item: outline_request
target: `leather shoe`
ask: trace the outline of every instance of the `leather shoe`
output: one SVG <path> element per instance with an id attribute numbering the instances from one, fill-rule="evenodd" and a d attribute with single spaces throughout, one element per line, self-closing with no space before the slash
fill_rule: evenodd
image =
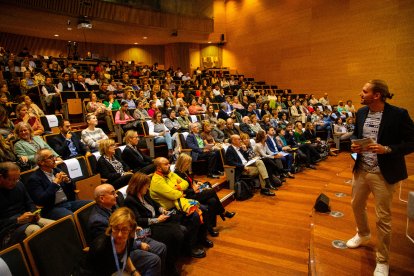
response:
<path id="1" fill-rule="evenodd" d="M 219 236 L 219 232 L 218 231 L 214 231 L 214 229 L 212 228 L 208 228 L 208 233 L 209 233 L 211 237 L 215 237 Z"/>
<path id="2" fill-rule="evenodd" d="M 224 215 L 223 213 L 224 217 L 231 219 L 236 213 L 235 212 L 231 212 L 225 211 Z"/>
<path id="3" fill-rule="evenodd" d="M 266 186 L 264 186 L 268 189 L 273 190 L 277 190 L 279 189 L 274 186 L 275 185 L 270 184 L 266 184 Z"/>
<path id="4" fill-rule="evenodd" d="M 203 246 L 207 248 L 212 248 L 214 245 L 214 243 L 210 240 L 206 238 L 202 243 Z"/>
<path id="5" fill-rule="evenodd" d="M 288 172 L 288 178 L 294 179 L 295 177 L 292 173 Z"/>
<path id="6" fill-rule="evenodd" d="M 270 196 L 275 196 L 275 193 L 271 191 L 268 189 L 261 189 L 260 193 L 263 195 Z"/>
<path id="7" fill-rule="evenodd" d="M 212 178 L 216 179 L 220 178 L 220 176 L 212 174 L 208 174 L 207 176 L 208 178 Z"/>
<path id="8" fill-rule="evenodd" d="M 206 255 L 206 253 L 204 249 L 195 248 L 191 250 L 191 257 L 196 258 L 204 258 Z"/>

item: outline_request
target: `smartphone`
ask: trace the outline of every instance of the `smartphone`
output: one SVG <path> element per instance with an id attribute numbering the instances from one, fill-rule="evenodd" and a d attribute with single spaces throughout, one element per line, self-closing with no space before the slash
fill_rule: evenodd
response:
<path id="1" fill-rule="evenodd" d="M 40 214 L 40 213 L 42 209 L 40 209 L 42 208 L 38 209 L 32 212 L 33 216 L 34 215 Z"/>
<path id="2" fill-rule="evenodd" d="M 166 213 L 167 216 L 170 216 L 177 213 L 176 212 L 175 210 L 171 210 Z"/>
<path id="3" fill-rule="evenodd" d="M 142 239 L 143 238 L 147 237 L 151 235 L 151 229 L 149 228 L 143 228 L 143 229 L 136 231 L 136 238 Z"/>

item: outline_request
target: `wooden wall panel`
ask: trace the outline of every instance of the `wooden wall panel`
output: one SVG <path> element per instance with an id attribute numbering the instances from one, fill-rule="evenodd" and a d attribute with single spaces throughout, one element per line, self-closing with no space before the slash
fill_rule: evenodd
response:
<path id="1" fill-rule="evenodd" d="M 78 53 L 79 52 L 81 56 L 85 56 L 88 51 L 97 54 L 101 57 L 108 57 L 111 59 L 133 60 L 137 62 L 142 62 L 145 64 L 152 64 L 156 62 L 163 65 L 165 61 L 164 54 L 164 45 L 116 45 L 92 43 L 79 43 Z M 51 56 L 57 57 L 62 53 L 65 57 L 67 53 L 66 41 L 39 38 L 23 36 L 5 33 L 0 33 L 0 44 L 5 48 L 10 50 L 15 53 L 20 52 L 23 47 L 28 47 L 32 54 Z"/>
<path id="2" fill-rule="evenodd" d="M 375 78 L 380 78 L 386 80 L 395 96 L 391 103 L 405 107 L 414 116 L 414 54 L 414 21 L 411 16 L 414 12 L 414 2 L 409 0 L 372 1 L 368 0 L 348 0 L 282 1 L 264 0 L 258 1 L 243 0 L 239 1 L 226 1 L 226 22 L 227 42 L 223 51 L 223 66 L 228 66 L 246 74 L 276 84 L 282 88 L 289 88 L 298 93 L 308 92 L 320 95 L 327 91 L 334 103 L 341 99 L 350 99 L 359 104 L 359 92 L 366 81 Z"/>

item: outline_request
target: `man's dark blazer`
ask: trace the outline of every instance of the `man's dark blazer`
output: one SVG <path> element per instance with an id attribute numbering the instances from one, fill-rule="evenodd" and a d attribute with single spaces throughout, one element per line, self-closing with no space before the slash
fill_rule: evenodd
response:
<path id="1" fill-rule="evenodd" d="M 241 159 L 233 146 L 232 145 L 227 148 L 225 155 L 227 165 L 234 166 L 236 167 L 235 174 L 235 178 L 236 180 L 239 179 L 242 174 L 244 170 L 244 166 Z M 241 150 L 241 152 L 243 156 L 247 161 L 249 160 L 247 152 Z"/>
<path id="2" fill-rule="evenodd" d="M 256 133 L 251 129 L 249 125 L 245 123 L 241 123 L 239 127 L 241 132 L 248 134 L 250 138 L 254 138 L 256 135 Z"/>
<path id="3" fill-rule="evenodd" d="M 385 103 L 384 109 L 379 129 L 377 143 L 391 148 L 392 152 L 389 154 L 378 154 L 378 163 L 382 174 L 386 181 L 391 184 L 394 184 L 408 177 L 404 155 L 414 152 L 414 124 L 406 109 L 401 108 Z M 365 121 L 370 109 L 366 106 L 358 110 L 356 114 L 356 119 L 354 133 L 351 139 L 359 139 L 363 138 L 363 129 Z M 354 167 L 354 171 L 358 168 L 360 160 L 360 156 L 359 153 Z"/>
<path id="4" fill-rule="evenodd" d="M 109 217 L 111 216 L 112 212 L 112 211 L 102 207 L 97 204 L 95 204 L 92 208 L 92 209 L 89 216 L 87 227 L 86 226 L 87 231 L 86 236 L 88 243 L 89 244 L 97 237 L 103 233 L 104 233 L 109 223 Z"/>
<path id="5" fill-rule="evenodd" d="M 102 178 L 108 179 L 108 183 L 112 183 L 118 179 L 122 177 L 122 175 L 116 171 L 114 167 L 102 156 L 98 159 L 97 165 L 97 169 L 100 174 Z M 125 164 L 123 160 L 121 160 L 115 155 L 114 154 L 114 158 L 118 160 L 123 166 L 124 171 L 129 171 L 130 169 L 127 164 Z"/>
<path id="6" fill-rule="evenodd" d="M 225 138 L 227 139 L 231 139 L 229 138 L 233 135 L 240 135 L 240 133 L 236 127 L 234 125 L 232 129 L 228 129 L 227 126 L 224 130 Z"/>
<path id="7" fill-rule="evenodd" d="M 86 83 L 83 84 L 86 86 L 84 86 L 80 83 L 78 82 L 76 82 L 74 83 L 75 91 L 89 91 L 87 90 L 88 88 L 88 87 Z"/>
<path id="8" fill-rule="evenodd" d="M 217 119 L 221 119 L 220 118 L 226 121 L 229 117 L 230 119 L 230 117 L 224 110 L 220 109 L 217 115 Z"/>
<path id="9" fill-rule="evenodd" d="M 141 170 L 146 172 L 144 173 L 154 173 L 155 169 L 155 165 L 153 164 L 153 160 L 152 158 L 145 155 L 140 151 L 142 157 L 141 159 L 139 155 L 131 146 L 127 145 L 124 149 L 121 155 L 122 159 L 134 172 L 141 171 Z"/>
<path id="10" fill-rule="evenodd" d="M 273 153 L 282 151 L 282 148 L 278 146 L 277 142 L 275 138 L 267 137 L 265 141 L 266 143 L 266 144 L 271 152 L 273 152 Z M 273 143 L 270 141 L 273 140 L 276 146 L 276 149 Z"/>
<path id="11" fill-rule="evenodd" d="M 66 139 L 62 134 L 58 134 L 60 135 L 57 135 L 51 139 L 49 144 L 51 148 L 55 150 L 58 155 L 62 157 L 62 159 L 69 159 L 71 154 L 68 144 L 69 143 Z M 86 153 L 89 149 L 88 148 L 80 139 L 76 134 L 72 133 L 72 135 L 71 140 L 76 148 L 78 155 L 85 155 Z"/>
<path id="12" fill-rule="evenodd" d="M 51 182 L 42 170 L 39 169 L 33 173 L 26 185 L 27 190 L 34 203 L 37 205 L 43 206 L 43 210 L 50 210 L 54 207 L 55 203 L 55 195 L 58 190 L 59 186 Z M 67 183 L 62 182 L 60 186 L 61 186 L 69 202 L 75 200 L 75 191 L 74 193 L 75 186 L 72 180 L 71 182 Z M 55 168 L 53 170 L 53 175 L 55 175 L 62 170 Z"/>
<path id="13" fill-rule="evenodd" d="M 191 154 L 193 161 L 197 161 L 198 159 L 199 154 L 201 154 L 203 153 L 203 149 L 201 148 L 199 148 L 197 140 L 195 134 L 191 133 L 187 135 L 186 141 L 188 148 L 192 149 Z"/>

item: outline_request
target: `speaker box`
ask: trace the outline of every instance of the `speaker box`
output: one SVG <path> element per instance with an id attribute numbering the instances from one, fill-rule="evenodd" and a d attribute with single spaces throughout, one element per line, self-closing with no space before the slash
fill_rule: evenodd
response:
<path id="1" fill-rule="evenodd" d="M 331 211 L 330 207 L 329 206 L 329 201 L 330 201 L 329 197 L 322 193 L 317 197 L 314 207 L 317 212 L 319 212 L 326 213 Z"/>

